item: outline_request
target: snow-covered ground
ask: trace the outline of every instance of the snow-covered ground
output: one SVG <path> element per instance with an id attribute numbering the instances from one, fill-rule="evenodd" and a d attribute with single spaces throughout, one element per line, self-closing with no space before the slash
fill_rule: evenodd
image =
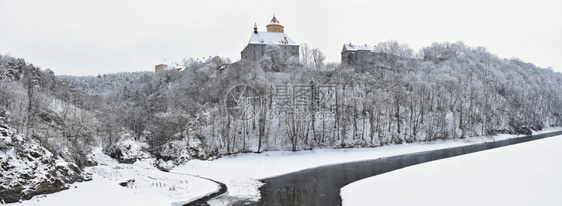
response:
<path id="1" fill-rule="evenodd" d="M 115 205 L 125 206 L 128 205 L 134 206 L 145 205 L 179 205 L 206 195 L 207 194 L 218 190 L 218 185 L 211 181 L 188 175 L 168 173 L 163 172 L 155 168 L 152 159 L 145 159 L 132 164 L 120 164 L 116 161 L 105 155 L 99 149 L 95 152 L 99 165 L 87 168 L 86 171 L 93 174 L 93 180 L 88 182 L 74 184 L 71 189 L 53 194 L 36 196 L 30 200 L 19 203 L 13 203 L 13 205 L 29 206 L 48 205 L 82 205 L 86 206 Z M 134 179 L 134 182 L 125 187 L 120 186 L 119 183 Z"/>
<path id="2" fill-rule="evenodd" d="M 89 168 L 85 171 L 93 173 L 93 180 L 88 182 L 74 184 L 71 189 L 57 193 L 34 198 L 14 205 L 127 205 L 178 205 L 216 191 L 219 187 L 214 183 L 195 176 L 200 176 L 210 178 L 226 184 L 228 188 L 227 195 L 242 199 L 259 200 L 260 179 L 266 178 L 324 165 L 363 160 L 438 149 L 468 145 L 488 141 L 493 141 L 516 137 L 512 135 L 501 135 L 492 137 L 480 137 L 457 140 L 438 141 L 386 146 L 377 148 L 349 149 L 326 149 L 296 152 L 266 152 L 259 154 L 242 154 L 224 157 L 213 161 L 193 160 L 184 165 L 174 168 L 169 174 L 158 170 L 153 165 L 153 160 L 148 159 L 139 161 L 134 164 L 120 164 L 104 155 L 98 150 L 96 156 L 101 165 Z M 132 187 L 122 187 L 117 183 L 135 179 Z M 553 128 L 541 132 L 558 131 L 562 128 Z M 409 194 L 408 189 L 397 193 L 402 195 Z M 223 205 L 220 200 L 211 202 L 214 205 Z M 411 191 L 415 193 L 419 191 Z"/>
<path id="3" fill-rule="evenodd" d="M 562 135 L 539 140 L 465 155 L 416 165 L 355 182 L 341 189 L 341 194 L 344 206 L 363 205 L 367 203 L 379 205 L 520 205 L 562 205 Z"/>
<path id="4" fill-rule="evenodd" d="M 224 183 L 228 186 L 228 191 L 227 195 L 245 199 L 255 200 L 259 199 L 259 188 L 261 184 L 259 180 L 305 169 L 325 165 L 378 158 L 410 153 L 462 146 L 489 141 L 494 141 L 517 137 L 513 135 L 500 135 L 492 137 L 481 137 L 469 138 L 462 140 L 453 140 L 429 142 L 425 143 L 421 142 L 417 143 L 387 146 L 376 148 L 324 150 L 319 150 L 295 152 L 268 152 L 260 154 L 242 154 L 235 156 L 224 157 L 213 161 L 207 161 L 195 160 L 176 168 L 172 171 L 180 173 L 192 174 L 204 176 Z M 560 131 L 562 128 L 550 128 L 540 132 L 541 133 Z M 214 200 L 213 204 L 220 205 L 226 204 Z"/>

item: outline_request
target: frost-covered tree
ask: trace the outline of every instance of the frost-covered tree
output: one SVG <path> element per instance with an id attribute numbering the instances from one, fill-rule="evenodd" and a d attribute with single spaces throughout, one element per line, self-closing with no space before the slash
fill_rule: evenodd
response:
<path id="1" fill-rule="evenodd" d="M 27 131 L 57 151 L 70 151 L 79 158 L 81 154 L 75 148 L 85 147 L 95 141 L 103 143 L 106 150 L 119 141 L 120 134 L 134 134 L 138 141 L 147 141 L 151 146 L 151 151 L 155 156 L 178 157 L 185 153 L 202 158 L 213 155 L 274 150 L 298 150 L 319 148 L 366 147 L 442 139 L 463 138 L 501 133 L 525 134 L 545 127 L 562 125 L 562 90 L 562 74 L 515 59 L 502 59 L 492 54 L 482 47 L 471 47 L 461 42 L 451 43 L 435 43 L 415 52 L 406 45 L 393 41 L 378 43 L 379 53 L 364 65 L 325 64 L 322 52 L 307 45 L 301 45 L 301 59 L 282 62 L 279 47 L 268 45 L 264 59 L 258 62 L 243 61 L 221 66 L 216 62 L 185 59 L 183 71 L 172 71 L 168 79 L 157 85 L 156 75 L 152 72 L 106 74 L 89 77 L 55 76 L 50 70 L 42 71 L 20 59 L 0 55 L 0 111 L 19 132 Z M 225 106 L 225 95 L 238 84 L 254 87 L 261 96 L 260 108 L 254 117 L 242 121 L 231 116 Z M 298 107 L 282 106 L 277 101 L 282 97 L 295 101 L 294 86 L 311 88 L 302 96 L 309 103 Z M 320 87 L 334 85 L 334 104 L 330 113 L 319 108 L 326 95 Z"/>
<path id="2" fill-rule="evenodd" d="M 320 69 L 324 67 L 324 61 L 326 57 L 325 56 L 319 49 L 315 48 L 313 49 L 312 49 L 310 53 L 312 57 L 312 59 L 313 67 L 316 69 Z"/>

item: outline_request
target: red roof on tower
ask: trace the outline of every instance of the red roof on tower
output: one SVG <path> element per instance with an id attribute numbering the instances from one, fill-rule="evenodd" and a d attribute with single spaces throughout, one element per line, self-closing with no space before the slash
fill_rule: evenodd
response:
<path id="1" fill-rule="evenodd" d="M 270 25 L 274 24 L 281 25 L 281 24 L 277 19 L 275 16 L 276 15 L 274 15 L 269 24 Z"/>

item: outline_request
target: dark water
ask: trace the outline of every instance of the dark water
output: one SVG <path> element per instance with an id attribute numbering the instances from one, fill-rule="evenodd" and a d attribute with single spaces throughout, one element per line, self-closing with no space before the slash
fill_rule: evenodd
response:
<path id="1" fill-rule="evenodd" d="M 346 163 L 342 164 L 319 167 L 262 180 L 266 184 L 260 188 L 261 198 L 259 203 L 254 203 L 251 205 L 318 205 L 322 206 L 333 205 L 341 205 L 340 189 L 346 185 L 359 180 L 398 169 L 421 163 L 495 148 L 531 141 L 562 134 L 562 132 L 557 132 L 526 137 L 459 147 L 396 156 L 364 161 Z"/>

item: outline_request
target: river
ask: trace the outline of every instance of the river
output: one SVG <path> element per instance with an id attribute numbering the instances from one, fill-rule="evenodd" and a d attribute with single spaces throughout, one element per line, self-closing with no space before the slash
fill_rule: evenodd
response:
<path id="1" fill-rule="evenodd" d="M 319 205 L 323 206 L 332 205 L 341 205 L 340 189 L 346 185 L 359 180 L 398 169 L 422 163 L 471 153 L 506 146 L 531 141 L 562 134 L 562 131 L 558 132 L 537 135 L 472 145 L 445 149 L 408 154 L 363 161 L 354 162 L 318 167 L 304 170 L 279 176 L 262 180 L 265 184 L 260 188 L 261 196 L 259 203 L 253 203 L 245 202 L 242 205 L 311 205 Z"/>

